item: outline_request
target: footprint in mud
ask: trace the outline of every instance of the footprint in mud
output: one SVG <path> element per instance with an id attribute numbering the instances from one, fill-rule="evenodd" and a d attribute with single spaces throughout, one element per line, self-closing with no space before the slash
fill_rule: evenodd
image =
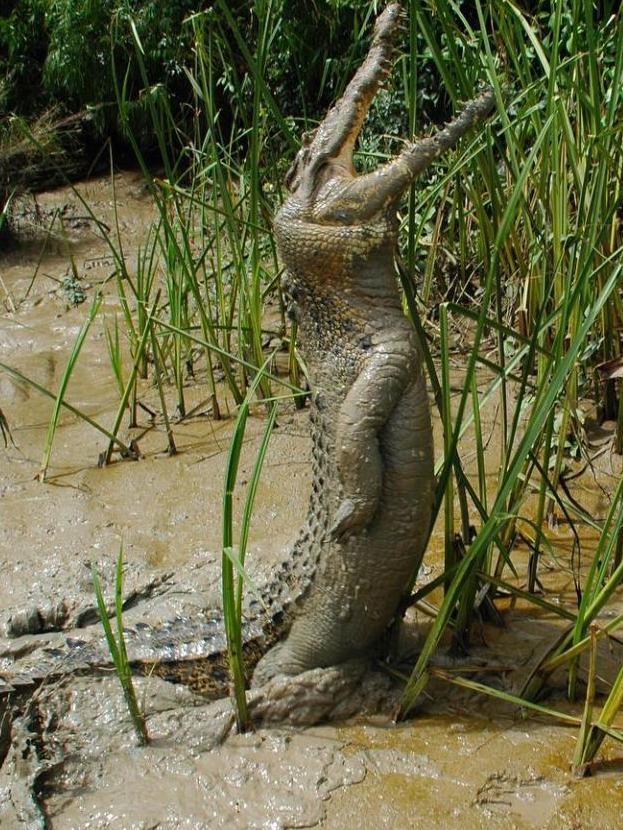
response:
<path id="1" fill-rule="evenodd" d="M 542 826 L 554 814 L 561 799 L 570 792 L 569 787 L 557 784 L 533 772 L 522 777 L 503 771 L 491 773 L 484 784 L 479 788 L 474 805 L 482 809 L 485 815 L 492 818 L 497 815 L 504 814 L 521 820 L 530 822 L 532 826 Z"/>

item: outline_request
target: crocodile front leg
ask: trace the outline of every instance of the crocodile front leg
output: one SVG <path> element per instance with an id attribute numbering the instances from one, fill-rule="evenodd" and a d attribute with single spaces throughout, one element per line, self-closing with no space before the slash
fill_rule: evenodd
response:
<path id="1" fill-rule="evenodd" d="M 380 349 L 366 360 L 364 366 L 348 392 L 338 414 L 336 449 L 336 461 L 339 479 L 342 486 L 343 496 L 336 512 L 330 532 L 335 539 L 343 540 L 350 534 L 361 530 L 371 522 L 377 510 L 382 491 L 384 463 L 378 437 L 414 376 L 413 354 L 396 343 L 391 351 L 387 346 Z"/>

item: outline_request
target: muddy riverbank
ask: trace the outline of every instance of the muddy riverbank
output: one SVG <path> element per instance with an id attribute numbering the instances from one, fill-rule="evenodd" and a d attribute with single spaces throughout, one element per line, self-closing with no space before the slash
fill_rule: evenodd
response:
<path id="1" fill-rule="evenodd" d="M 273 728 L 229 738 L 218 748 L 212 742 L 220 723 L 213 708 L 187 690 L 155 678 L 138 679 L 139 697 L 144 698 L 152 744 L 138 748 L 115 677 L 80 677 L 41 689 L 31 706 L 22 706 L 10 724 L 5 712 L 0 738 L 6 754 L 0 773 L 0 825 L 5 828 L 52 826 L 53 830 L 123 828 L 311 827 L 344 828 L 545 828 L 549 830 L 618 830 L 623 806 L 623 749 L 607 742 L 591 779 L 575 780 L 568 771 L 577 729 L 534 716 L 524 717 L 516 709 L 437 682 L 413 720 L 395 726 L 389 709 L 349 722 L 305 729 Z M 179 455 L 167 456 L 165 425 L 146 416 L 132 435 L 141 451 L 139 461 L 120 460 L 100 470 L 96 463 L 107 440 L 74 416 L 62 415 L 46 484 L 36 482 L 52 401 L 0 371 L 0 405 L 16 442 L 0 450 L 0 650 L 6 659 L 29 640 L 14 637 L 27 622 L 24 609 L 57 607 L 60 623 L 72 637 L 97 632 L 90 567 L 96 561 L 110 597 L 116 553 L 123 542 L 126 562 L 127 625 L 200 614 L 219 605 L 220 514 L 223 476 L 233 419 L 211 420 L 206 386 L 189 380 L 186 399 L 193 416 L 173 425 Z M 49 237 L 34 230 L 29 241 L 0 256 L 0 360 L 55 391 L 87 306 L 74 306 L 63 282 L 76 272 L 87 302 L 110 274 L 109 250 L 71 191 L 62 189 L 38 196 L 40 215 L 64 211 L 63 232 Z M 271 440 L 254 512 L 248 567 L 255 583 L 266 582 L 305 515 L 310 477 L 307 413 L 285 408 Z M 504 628 L 484 627 L 471 657 L 480 673 L 490 666 L 505 687 L 524 673 L 558 629 L 557 619 L 531 606 L 507 603 Z M 114 195 L 108 178 L 94 179 L 79 189 L 100 221 L 114 225 L 114 197 L 126 250 L 138 247 L 154 214 L 139 175 L 126 172 L 118 176 Z M 89 334 L 66 398 L 100 423 L 111 424 L 119 401 L 100 325 Z M 573 575 L 566 568 L 573 540 L 563 521 L 552 533 L 552 551 L 545 579 L 555 601 L 574 595 Z M 589 491 L 594 516 L 602 516 L 620 474 L 620 463 L 603 452 L 598 461 L 599 487 L 588 475 L 576 485 Z M 249 477 L 264 424 L 259 409 L 249 423 L 239 478 Z M 428 551 L 423 579 L 441 573 L 441 530 Z M 430 623 L 420 612 L 409 621 L 414 639 Z M 105 292 L 105 312 L 110 321 L 118 308 L 114 292 Z M 155 390 L 144 389 L 144 401 L 158 409 Z M 577 715 L 581 711 L 556 698 L 555 707 Z M 495 421 L 494 407 L 482 417 Z M 621 658 L 612 653 L 610 670 Z"/>

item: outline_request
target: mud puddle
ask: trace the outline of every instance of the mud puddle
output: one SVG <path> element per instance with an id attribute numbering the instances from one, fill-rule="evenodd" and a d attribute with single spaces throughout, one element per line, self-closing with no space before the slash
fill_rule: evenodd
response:
<path id="1" fill-rule="evenodd" d="M 251 735 L 231 736 L 218 748 L 213 745 L 224 717 L 188 690 L 156 678 L 138 679 L 139 697 L 144 698 L 152 744 L 138 748 L 116 678 L 79 678 L 42 688 L 10 724 L 13 742 L 0 771 L 0 827 L 93 828 L 275 828 L 320 826 L 330 828 L 524 828 L 618 830 L 623 803 L 623 751 L 608 742 L 594 778 L 578 781 L 568 771 L 577 730 L 533 717 L 522 719 L 515 710 L 439 684 L 412 722 L 393 726 L 390 711 L 337 726 L 262 729 Z M 0 371 L 0 406 L 10 425 L 16 446 L 0 447 L 0 652 L 28 647 L 28 637 L 13 636 L 33 626 L 26 609 L 40 608 L 42 633 L 32 639 L 97 635 L 90 568 L 96 562 L 110 598 L 116 554 L 122 541 L 126 562 L 127 624 L 199 614 L 219 604 L 220 507 L 231 420 L 211 421 L 201 383 L 188 388 L 188 406 L 198 408 L 195 416 L 174 426 L 179 455 L 167 457 L 165 431 L 157 424 L 138 432 L 141 460 L 95 466 L 107 440 L 74 417 L 64 415 L 54 447 L 48 484 L 36 482 L 52 402 Z M 34 241 L 0 256 L 0 360 L 55 390 L 87 306 L 72 307 L 62 283 L 76 268 L 88 303 L 94 289 L 110 276 L 109 250 L 69 189 L 39 196 L 42 212 L 62 208 L 67 219 L 60 238 Z M 254 514 L 248 566 L 258 585 L 267 580 L 305 515 L 309 480 L 309 447 L 306 413 L 284 412 L 270 444 Z M 485 629 L 475 655 L 519 675 L 550 639 L 558 624 L 544 613 L 520 606 L 507 610 L 507 629 Z M 67 398 L 101 423 L 112 423 L 118 400 L 101 328 L 95 328 L 86 342 Z M 122 173 L 116 179 L 117 214 L 126 250 L 138 247 L 154 214 L 137 173 Z M 113 190 L 106 177 L 79 186 L 98 219 L 113 227 Z M 260 417 L 251 419 L 239 477 L 250 475 L 263 425 Z M 620 471 L 603 463 L 602 488 L 594 497 L 595 515 L 602 515 Z M 574 592 L 573 579 L 553 559 L 548 579 L 562 601 Z M 427 579 L 441 572 L 441 532 L 426 559 Z M 571 534 L 561 525 L 555 539 L 561 562 L 568 560 Z M 0 745 L 7 751 L 9 720 L 0 723 Z M 112 292 L 104 301 L 110 320 L 118 309 Z M 62 636 L 43 632 L 55 620 L 67 630 Z M 424 617 L 412 617 L 413 631 L 428 624 Z"/>

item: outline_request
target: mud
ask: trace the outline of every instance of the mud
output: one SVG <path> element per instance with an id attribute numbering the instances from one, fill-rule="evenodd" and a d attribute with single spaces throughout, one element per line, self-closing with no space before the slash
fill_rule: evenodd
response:
<path id="1" fill-rule="evenodd" d="M 623 803 L 623 749 L 607 741 L 591 779 L 576 780 L 568 771 L 577 729 L 532 716 L 523 719 L 515 709 L 435 681 L 412 722 L 392 724 L 398 688 L 367 675 L 358 695 L 339 711 L 350 722 L 311 728 L 275 726 L 247 735 L 231 735 L 217 745 L 233 721 L 228 701 L 210 705 L 187 690 L 155 678 L 137 679 L 152 741 L 147 748 L 138 748 L 116 678 L 75 678 L 42 688 L 12 711 L 0 711 L 0 827 L 5 828 L 104 829 L 248 827 L 405 828 L 523 828 L 618 830 Z M 106 438 L 64 413 L 54 447 L 48 484 L 36 482 L 52 402 L 0 371 L 0 405 L 16 443 L 0 450 L 0 651 L 7 655 L 45 637 L 53 647 L 56 632 L 45 633 L 53 621 L 76 636 L 98 636 L 90 568 L 96 562 L 110 601 L 116 555 L 122 541 L 126 560 L 126 625 L 193 614 L 219 604 L 220 503 L 232 419 L 210 420 L 206 389 L 197 383 L 187 388 L 189 407 L 197 406 L 196 415 L 174 426 L 179 455 L 167 457 L 164 428 L 147 422 L 133 435 L 142 451 L 140 461 L 119 460 L 102 470 L 95 465 Z M 0 359 L 55 391 L 87 306 L 73 307 L 62 282 L 76 272 L 87 303 L 110 274 L 109 250 L 71 192 L 63 189 L 39 196 L 39 210 L 51 216 L 60 207 L 68 219 L 55 237 L 38 236 L 0 257 Z M 309 445 L 305 412 L 281 414 L 269 448 L 254 513 L 248 565 L 254 582 L 265 582 L 305 515 L 309 480 Z M 484 627 L 470 659 L 487 680 L 509 687 L 518 682 L 558 629 L 556 618 L 519 603 L 505 608 L 506 628 Z M 111 424 L 119 397 L 109 370 L 103 330 L 99 321 L 87 339 L 67 398 L 101 423 Z M 124 172 L 115 180 L 120 226 L 127 251 L 140 244 L 154 213 L 137 174 Z M 572 537 L 563 522 L 552 531 L 553 547 L 544 581 L 554 600 L 568 602 L 575 589 L 568 569 Z M 593 515 L 602 516 L 621 470 L 605 453 L 600 456 L 599 486 L 587 475 L 577 486 L 590 489 Z M 114 226 L 113 189 L 104 177 L 79 186 L 99 220 Z M 250 420 L 239 478 L 250 475 L 263 425 L 260 411 Z M 441 573 L 441 529 L 424 561 L 426 579 Z M 429 622 L 423 614 L 411 614 L 408 634 L 415 642 Z M 33 624 L 23 609 L 41 608 L 39 636 L 18 636 Z M 605 674 L 616 670 L 621 657 L 613 652 L 599 664 Z M 104 301 L 108 322 L 118 309 L 112 290 Z M 594 432 L 595 447 L 608 440 L 608 429 Z M 581 542 L 589 550 L 593 536 L 584 528 Z M 482 416 L 493 430 L 496 409 Z M 556 708 L 580 712 L 555 699 Z"/>

